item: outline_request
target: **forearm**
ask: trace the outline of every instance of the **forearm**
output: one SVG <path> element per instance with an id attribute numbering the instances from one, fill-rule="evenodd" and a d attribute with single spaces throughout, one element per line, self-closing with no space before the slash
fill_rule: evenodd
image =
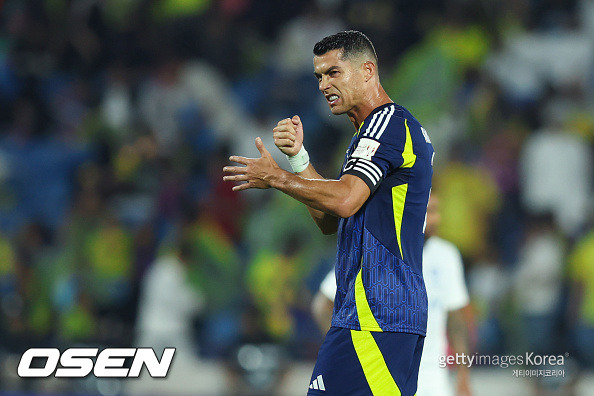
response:
<path id="1" fill-rule="evenodd" d="M 463 312 L 464 308 L 449 312 L 447 326 L 447 332 L 451 347 L 454 354 L 463 354 L 468 355 L 470 350 L 469 335 L 469 328 Z M 456 366 L 457 379 L 456 382 L 457 394 L 461 396 L 471 396 L 472 394 L 470 379 L 470 368 L 464 364 Z"/>
<path id="2" fill-rule="evenodd" d="M 261 154 L 261 158 L 249 158 L 238 156 L 230 156 L 229 160 L 244 166 L 225 166 L 222 171 L 232 174 L 223 176 L 223 181 L 244 182 L 233 187 L 233 191 L 241 191 L 253 188 L 263 189 L 268 188 L 275 188 L 303 203 L 313 210 L 312 214 L 323 232 L 330 225 L 330 216 L 339 217 L 350 217 L 360 209 L 370 195 L 370 190 L 366 183 L 359 177 L 347 174 L 342 176 L 340 180 L 327 180 L 320 177 L 310 164 L 301 172 L 303 176 L 285 171 L 278 166 L 262 143 L 261 138 L 257 138 L 255 143 Z M 303 177 L 308 175 L 314 178 Z"/>
<path id="3" fill-rule="evenodd" d="M 461 354 L 468 355 L 470 348 L 468 327 L 461 308 L 460 310 L 452 311 L 448 314 L 447 328 L 447 332 L 451 347 L 455 355 L 456 354 Z M 463 364 L 457 367 L 458 375 L 461 376 L 468 376 L 468 368 Z"/>
<path id="4" fill-rule="evenodd" d="M 310 178 L 280 170 L 271 175 L 268 181 L 271 187 L 283 192 L 313 209 L 315 215 L 319 218 L 323 217 L 317 212 L 336 217 L 349 217 L 355 213 L 364 201 L 359 203 L 353 196 L 349 183 L 342 180 L 334 180 Z M 307 172 L 307 175 L 313 176 L 318 175 L 313 173 Z"/>
<path id="5" fill-rule="evenodd" d="M 306 206 L 312 218 L 316 224 L 325 235 L 333 234 L 337 232 L 338 224 L 338 217 L 331 214 L 326 213 L 322 210 L 316 209 L 306 204 Z M 315 169 L 311 164 L 302 172 L 296 174 L 306 179 L 315 179 L 322 180 L 324 179 Z"/>
<path id="6" fill-rule="evenodd" d="M 457 311 L 452 311 L 448 314 L 447 329 L 448 337 L 452 348 L 455 353 L 460 353 L 469 354 L 469 335 L 468 328 L 461 310 L 455 310 Z"/>

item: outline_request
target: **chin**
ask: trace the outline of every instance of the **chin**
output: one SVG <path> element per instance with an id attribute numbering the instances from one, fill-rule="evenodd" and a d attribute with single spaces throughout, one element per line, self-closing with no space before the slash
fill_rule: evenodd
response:
<path id="1" fill-rule="evenodd" d="M 330 109 L 333 115 L 340 115 L 345 113 L 346 112 L 343 108 L 338 106 L 333 106 L 335 107 L 330 107 Z"/>

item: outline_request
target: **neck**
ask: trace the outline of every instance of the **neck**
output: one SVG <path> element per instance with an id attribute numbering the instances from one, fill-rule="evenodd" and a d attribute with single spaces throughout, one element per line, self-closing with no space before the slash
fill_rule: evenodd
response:
<path id="1" fill-rule="evenodd" d="M 393 102 L 380 84 L 376 89 L 364 96 L 360 105 L 355 107 L 350 111 L 347 114 L 356 129 L 358 130 L 361 124 L 371 113 L 375 109 L 380 106 Z"/>

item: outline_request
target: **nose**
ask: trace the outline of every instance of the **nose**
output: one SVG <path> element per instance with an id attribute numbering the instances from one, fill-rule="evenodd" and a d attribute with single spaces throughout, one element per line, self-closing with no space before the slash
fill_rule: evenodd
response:
<path id="1" fill-rule="evenodd" d="M 319 81 L 319 90 L 323 92 L 329 88 L 330 87 L 329 80 L 326 76 L 322 76 Z"/>

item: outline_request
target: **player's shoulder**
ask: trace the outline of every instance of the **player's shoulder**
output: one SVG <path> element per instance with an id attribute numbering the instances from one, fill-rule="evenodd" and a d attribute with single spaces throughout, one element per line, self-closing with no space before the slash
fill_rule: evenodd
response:
<path id="1" fill-rule="evenodd" d="M 367 117 L 361 126 L 359 134 L 359 138 L 364 139 L 383 140 L 392 135 L 395 129 L 400 129 L 404 132 L 404 120 L 402 110 L 399 106 L 394 103 L 388 103 L 374 109 Z"/>
<path id="2" fill-rule="evenodd" d="M 432 144 L 428 134 L 426 130 L 410 111 L 402 106 L 399 106 L 402 114 L 401 118 L 406 121 L 406 126 L 414 140 L 420 139 L 418 140 L 425 143 Z"/>
<path id="3" fill-rule="evenodd" d="M 389 141 L 402 141 L 405 139 L 407 132 L 413 135 L 420 133 L 424 130 L 417 119 L 404 107 L 395 103 L 389 103 L 375 108 L 365 120 L 361 127 L 359 135 L 360 139 L 366 138 L 384 142 Z"/>

